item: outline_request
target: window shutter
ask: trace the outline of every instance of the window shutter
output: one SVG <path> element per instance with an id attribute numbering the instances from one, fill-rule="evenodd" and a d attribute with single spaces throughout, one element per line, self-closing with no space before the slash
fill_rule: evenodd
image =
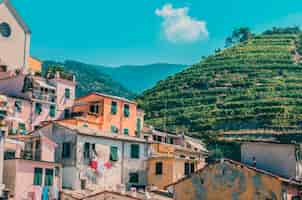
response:
<path id="1" fill-rule="evenodd" d="M 33 184 L 36 185 L 42 185 L 42 177 L 43 169 L 41 168 L 35 168 L 34 171 L 34 180 Z"/>
<path id="2" fill-rule="evenodd" d="M 118 161 L 118 148 L 114 146 L 111 146 L 110 149 L 110 161 Z"/>
<path id="3" fill-rule="evenodd" d="M 131 158 L 133 158 L 138 159 L 140 154 L 140 150 L 139 146 L 140 148 L 139 144 L 131 144 Z"/>

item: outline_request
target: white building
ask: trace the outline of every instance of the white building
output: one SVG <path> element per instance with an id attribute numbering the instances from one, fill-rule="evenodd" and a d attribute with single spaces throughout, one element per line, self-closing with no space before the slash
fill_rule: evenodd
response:
<path id="1" fill-rule="evenodd" d="M 148 153 L 148 144 L 144 139 L 111 133 L 105 133 L 98 130 L 67 124 L 63 122 L 54 122 L 34 132 L 33 134 L 37 133 L 45 135 L 57 143 L 58 147 L 56 151 L 56 160 L 62 163 L 63 173 L 63 179 L 62 183 L 64 188 L 76 190 L 87 188 L 117 189 L 121 187 L 128 189 L 132 187 L 143 188 L 146 186 L 146 169 Z M 92 161 L 97 164 L 96 170 L 93 167 Z"/>
<path id="2" fill-rule="evenodd" d="M 258 168 L 258 169 L 262 169 L 284 177 L 297 180 L 302 180 L 302 153 L 300 144 L 283 144 L 279 143 L 259 142 L 248 142 L 241 145 L 241 162 L 245 164 L 252 165 Z"/>
<path id="3" fill-rule="evenodd" d="M 28 66 L 31 31 L 8 0 L 4 0 L 1 2 L 0 0 L 0 67 L 0 71 L 5 69 L 6 70 L 12 70 L 10 71 L 18 70 L 26 73 Z"/>

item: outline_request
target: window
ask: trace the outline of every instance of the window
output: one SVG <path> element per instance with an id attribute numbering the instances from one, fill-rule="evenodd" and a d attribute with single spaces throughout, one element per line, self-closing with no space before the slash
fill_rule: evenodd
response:
<path id="1" fill-rule="evenodd" d="M 19 123 L 18 126 L 19 132 L 23 135 L 27 134 L 26 133 L 26 125 L 23 123 Z"/>
<path id="2" fill-rule="evenodd" d="M 129 129 L 127 128 L 124 129 L 124 134 L 127 135 L 129 135 Z"/>
<path id="3" fill-rule="evenodd" d="M 84 159 L 89 159 L 90 157 L 90 143 L 85 143 L 84 146 L 84 153 L 83 151 L 84 155 Z"/>
<path id="4" fill-rule="evenodd" d="M 60 167 L 55 167 L 55 176 L 60 176 Z"/>
<path id="5" fill-rule="evenodd" d="M 110 149 L 110 161 L 118 161 L 118 148 L 115 146 L 111 146 Z"/>
<path id="6" fill-rule="evenodd" d="M 63 144 L 62 153 L 62 158 L 70 158 L 71 156 L 71 143 L 64 142 Z"/>
<path id="7" fill-rule="evenodd" d="M 46 169 L 45 174 L 45 184 L 44 182 L 45 186 L 52 186 L 53 184 L 53 174 L 54 170 L 52 169 Z"/>
<path id="8" fill-rule="evenodd" d="M 16 152 L 14 151 L 5 151 L 4 154 L 4 160 L 8 160 L 15 159 L 15 156 Z"/>
<path id="9" fill-rule="evenodd" d="M 69 109 L 65 109 L 64 112 L 64 118 L 70 118 L 71 114 L 70 115 L 70 110 Z"/>
<path id="10" fill-rule="evenodd" d="M 190 173 L 194 173 L 195 171 L 195 167 L 194 163 L 191 163 L 190 166 Z"/>
<path id="11" fill-rule="evenodd" d="M 52 117 L 55 117 L 56 115 L 56 106 L 54 105 L 50 105 L 49 115 Z"/>
<path id="12" fill-rule="evenodd" d="M 112 100 L 111 107 L 111 114 L 115 115 L 117 112 L 117 102 L 113 101 Z"/>
<path id="13" fill-rule="evenodd" d="M 111 128 L 111 132 L 114 133 L 118 133 L 118 128 L 116 126 L 112 125 Z"/>
<path id="14" fill-rule="evenodd" d="M 22 101 L 16 100 L 15 103 L 15 111 L 19 113 L 22 112 Z"/>
<path id="15" fill-rule="evenodd" d="M 0 33 L 3 37 L 7 38 L 10 37 L 11 33 L 11 29 L 9 24 L 5 22 L 4 22 L 0 24 Z"/>
<path id="16" fill-rule="evenodd" d="M 140 153 L 140 148 L 139 144 L 131 144 L 131 158 L 135 159 L 139 159 L 140 155 L 139 157 Z"/>
<path id="17" fill-rule="evenodd" d="M 139 183 L 139 175 L 136 171 L 135 173 L 129 173 L 129 183 Z"/>
<path id="18" fill-rule="evenodd" d="M 42 179 L 43 169 L 41 168 L 34 168 L 34 177 L 33 184 L 36 185 L 42 185 Z"/>
<path id="19" fill-rule="evenodd" d="M 155 169 L 155 174 L 158 175 L 162 175 L 163 173 L 163 163 L 161 162 L 156 162 Z"/>
<path id="20" fill-rule="evenodd" d="M 92 104 L 94 105 L 90 105 L 89 112 L 94 114 L 98 114 L 99 112 L 99 105 L 97 104 Z"/>
<path id="21" fill-rule="evenodd" d="M 130 105 L 126 104 L 124 106 L 124 117 L 129 117 L 130 115 L 129 106 Z"/>
<path id="22" fill-rule="evenodd" d="M 70 89 L 69 88 L 65 88 L 65 98 L 69 99 L 70 97 Z"/>
<path id="23" fill-rule="evenodd" d="M 36 103 L 35 106 L 35 113 L 38 115 L 40 115 L 42 111 L 42 107 L 41 103 Z"/>
<path id="24" fill-rule="evenodd" d="M 190 176 L 190 164 L 189 163 L 185 163 L 184 166 L 184 175 L 188 176 L 189 174 Z"/>

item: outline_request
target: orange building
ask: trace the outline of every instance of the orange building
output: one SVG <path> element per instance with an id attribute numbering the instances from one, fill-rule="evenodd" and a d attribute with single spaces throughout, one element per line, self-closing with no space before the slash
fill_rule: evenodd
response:
<path id="1" fill-rule="evenodd" d="M 73 124 L 79 126 L 94 128 L 101 130 L 105 132 L 109 132 L 119 134 L 123 134 L 131 136 L 141 137 L 141 131 L 144 122 L 143 118 L 144 116 L 143 111 L 137 108 L 137 103 L 124 98 L 109 95 L 98 93 L 92 93 L 85 96 L 83 96 L 75 100 L 75 103 L 72 110 L 72 118 L 65 120 L 65 122 Z"/>
<path id="2" fill-rule="evenodd" d="M 42 62 L 39 60 L 35 58 L 30 56 L 28 60 L 29 70 L 30 72 L 37 73 L 41 73 L 42 69 Z"/>

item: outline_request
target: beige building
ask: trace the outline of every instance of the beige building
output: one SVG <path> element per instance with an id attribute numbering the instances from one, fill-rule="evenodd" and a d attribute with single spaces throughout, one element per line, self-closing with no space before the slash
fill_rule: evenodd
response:
<path id="1" fill-rule="evenodd" d="M 301 183 L 293 180 L 284 178 L 263 170 L 231 160 L 224 159 L 208 165 L 203 169 L 196 172 L 187 177 L 180 180 L 168 186 L 168 190 L 174 193 L 174 199 L 177 200 L 244 200 L 297 200 L 301 199 L 300 191 Z"/>
<path id="2" fill-rule="evenodd" d="M 31 31 L 19 15 L 15 9 L 11 4 L 9 0 L 3 0 L 0 4 L 0 56 L 1 54 L 0 61 L 0 65 L 1 71 L 13 71 L 17 70 L 27 72 L 29 56 L 30 44 Z"/>

